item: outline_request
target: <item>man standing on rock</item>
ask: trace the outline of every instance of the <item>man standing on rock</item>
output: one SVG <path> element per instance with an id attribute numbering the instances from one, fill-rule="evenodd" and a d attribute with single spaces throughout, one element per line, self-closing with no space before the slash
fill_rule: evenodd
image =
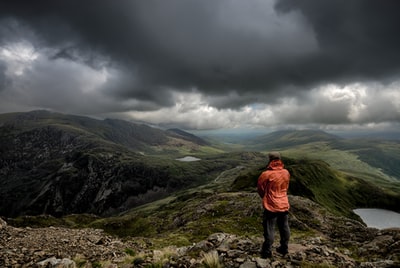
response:
<path id="1" fill-rule="evenodd" d="M 287 194 L 288 186 L 289 188 L 290 173 L 285 169 L 279 152 L 271 152 L 268 154 L 269 160 L 266 170 L 258 177 L 257 189 L 259 194 L 262 199 L 263 208 L 264 208 L 263 216 L 264 242 L 262 246 L 261 255 L 262 258 L 268 258 L 272 257 L 272 247 L 274 240 L 274 232 L 275 224 L 278 225 L 280 236 L 280 247 L 277 248 L 277 252 L 283 255 L 288 254 L 288 244 L 290 236 L 290 230 L 288 222 L 288 211 L 290 207 Z"/>

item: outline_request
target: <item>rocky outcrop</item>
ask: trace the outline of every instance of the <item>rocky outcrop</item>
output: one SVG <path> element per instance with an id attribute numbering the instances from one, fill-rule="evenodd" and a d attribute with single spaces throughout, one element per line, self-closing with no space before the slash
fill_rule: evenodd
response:
<path id="1" fill-rule="evenodd" d="M 110 235 L 99 229 L 73 229 L 60 227 L 34 228 L 29 227 L 19 228 L 14 227 L 2 220 L 0 222 L 0 267 L 125 267 L 202 267 L 208 262 L 218 263 L 224 267 L 252 268 L 279 267 L 390 267 L 400 267 L 400 229 L 388 229 L 380 230 L 366 227 L 361 223 L 347 218 L 334 216 L 316 204 L 306 199 L 295 196 L 291 196 L 292 209 L 297 213 L 292 213 L 290 223 L 293 233 L 289 246 L 289 255 L 283 256 L 274 251 L 274 257 L 267 259 L 261 259 L 259 252 L 263 239 L 261 235 L 249 236 L 219 232 L 211 234 L 205 239 L 188 246 L 178 247 L 174 245 L 158 248 L 156 242 L 157 238 L 132 237 L 122 238 Z M 298 211 L 302 208 L 303 212 Z"/>
<path id="2" fill-rule="evenodd" d="M 89 264 L 109 260 L 115 262 L 126 255 L 125 250 L 128 248 L 136 248 L 137 246 L 132 242 L 123 242 L 119 239 L 105 234 L 102 230 L 94 229 L 72 229 L 59 227 L 39 228 L 17 228 L 7 225 L 3 223 L 0 231 L 0 267 L 35 267 L 49 267 L 47 266 L 40 266 L 50 263 L 59 263 L 61 259 L 66 263 L 71 263 L 67 259 L 76 263 L 83 262 Z M 60 267 L 58 266 L 48 266 L 51 267 Z"/>

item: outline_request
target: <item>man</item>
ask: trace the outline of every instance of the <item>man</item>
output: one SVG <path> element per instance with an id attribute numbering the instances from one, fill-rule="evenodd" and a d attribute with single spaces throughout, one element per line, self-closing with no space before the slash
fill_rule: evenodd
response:
<path id="1" fill-rule="evenodd" d="M 289 188 L 290 173 L 285 169 L 279 152 L 271 152 L 268 154 L 269 160 L 266 170 L 258 177 L 257 189 L 260 196 L 261 197 L 264 210 L 263 216 L 264 242 L 262 246 L 261 255 L 262 258 L 268 258 L 272 257 L 272 247 L 274 240 L 274 228 L 276 223 L 277 223 L 280 235 L 280 247 L 277 248 L 277 252 L 285 256 L 288 252 L 288 244 L 290 236 L 290 231 L 288 221 L 288 211 L 290 207 L 287 194 L 288 186 Z"/>

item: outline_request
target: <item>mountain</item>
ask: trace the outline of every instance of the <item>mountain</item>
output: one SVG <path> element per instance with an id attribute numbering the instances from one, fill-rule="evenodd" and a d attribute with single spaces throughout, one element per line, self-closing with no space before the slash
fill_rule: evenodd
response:
<path id="1" fill-rule="evenodd" d="M 325 132 L 317 130 L 281 130 L 257 137 L 247 142 L 247 144 L 252 145 L 261 146 L 261 148 L 286 148 L 300 145 L 305 144 L 317 142 L 330 142 L 335 141 L 341 139 L 340 137 L 335 135 L 329 134 Z"/>
<path id="2" fill-rule="evenodd" d="M 333 149 L 348 152 L 352 154 L 356 155 L 359 160 L 377 169 L 389 177 L 394 178 L 400 181 L 400 140 L 384 140 L 373 138 L 353 138 L 351 139 L 344 139 L 336 142 L 331 145 Z"/>
<path id="3" fill-rule="evenodd" d="M 179 129 L 175 129 L 168 129 L 167 132 L 169 135 L 175 137 L 185 140 L 201 145 L 210 145 L 210 143 L 201 138 L 196 136 L 192 134 Z"/>
<path id="4" fill-rule="evenodd" d="M 285 155 L 297 158 L 306 158 L 324 160 L 335 168 L 345 171 L 357 176 L 361 176 L 368 175 L 372 180 L 385 184 L 385 181 L 400 181 L 400 140 L 385 140 L 374 138 L 357 137 L 345 138 L 317 130 L 285 130 L 270 133 L 247 141 L 245 148 L 260 151 L 279 150 Z"/>
<path id="5" fill-rule="evenodd" d="M 211 159 L 188 164 L 174 159 L 184 153 L 201 153 L 203 149 L 208 152 L 214 149 L 201 145 L 206 143 L 187 134 L 184 140 L 177 134 L 143 125 L 112 119 L 98 120 L 85 117 L 40 111 L 34 112 L 5 114 L 0 115 L 0 196 L 0 215 L 8 216 L 45 214 L 60 215 L 72 213 L 94 213 L 100 215 L 109 215 L 165 196 L 177 190 L 206 181 L 221 169 L 237 164 L 236 160 L 220 162 Z M 184 136 L 184 132 L 180 130 L 180 136 Z"/>
<path id="6" fill-rule="evenodd" d="M 160 129 L 154 128 L 144 124 L 137 124 L 122 120 L 112 119 L 98 120 L 87 117 L 61 114 L 47 111 L 33 111 L 26 113 L 13 113 L 0 115 L 0 125 L 3 131 L 13 131 L 14 133 L 20 131 L 36 130 L 39 128 L 54 128 L 58 130 L 77 135 L 90 139 L 99 139 L 126 147 L 131 150 L 138 151 L 142 150 L 150 152 L 154 151 L 152 146 L 167 146 L 174 142 L 174 140 L 179 139 L 191 142 L 195 145 L 208 145 L 205 141 L 199 138 L 190 140 L 186 137 L 194 136 L 181 130 L 179 135 L 175 134 L 179 131 L 164 131 Z"/>

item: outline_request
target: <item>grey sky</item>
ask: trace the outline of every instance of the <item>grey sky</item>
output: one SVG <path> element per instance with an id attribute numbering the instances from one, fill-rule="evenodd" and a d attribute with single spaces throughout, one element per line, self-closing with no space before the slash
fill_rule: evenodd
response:
<path id="1" fill-rule="evenodd" d="M 316 126 L 332 128 L 349 127 L 399 127 L 400 117 L 400 19 L 397 13 L 400 8 L 400 2 L 395 0 L 332 0 L 328 1 L 314 0 L 201 0 L 121 0 L 113 1 L 77 0 L 60 1 L 48 0 L 12 0 L 0 2 L 0 112 L 23 111 L 35 109 L 48 109 L 61 112 L 102 117 L 110 116 L 184 128 L 222 128 L 243 127 Z"/>

